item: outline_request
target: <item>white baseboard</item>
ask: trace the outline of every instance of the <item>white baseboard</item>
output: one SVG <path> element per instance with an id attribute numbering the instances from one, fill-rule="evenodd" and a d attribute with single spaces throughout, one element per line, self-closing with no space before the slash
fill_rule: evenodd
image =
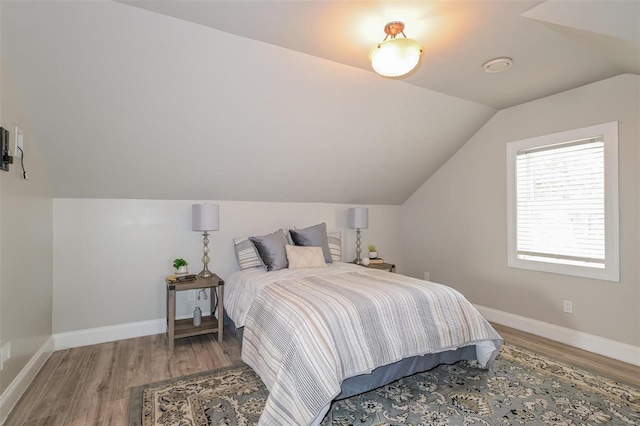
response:
<path id="1" fill-rule="evenodd" d="M 46 342 L 42 345 L 16 377 L 0 396 L 0 425 L 4 424 L 9 414 L 35 377 L 52 353 L 54 345 L 52 337 L 49 337 Z"/>
<path id="2" fill-rule="evenodd" d="M 619 342 L 598 336 L 532 319 L 486 307 L 478 305 L 475 305 L 481 314 L 489 321 L 533 334 L 571 346 L 631 364 L 640 366 L 640 347 Z"/>
<path id="3" fill-rule="evenodd" d="M 73 331 L 55 334 L 53 335 L 54 343 L 54 349 L 57 350 L 84 346 L 109 342 L 162 333 L 166 332 L 166 320 L 161 319 L 156 320 L 142 321 L 138 322 Z"/>
<path id="4" fill-rule="evenodd" d="M 54 350 L 64 349 L 85 346 L 139 337 L 157 334 L 161 334 L 166 332 L 166 319 L 151 320 L 130 323 L 66 332 L 53 334 Z M 178 316 L 177 319 L 192 318 L 186 314 L 185 316 Z M 202 315 L 210 315 L 210 311 L 203 311 Z"/>
<path id="5" fill-rule="evenodd" d="M 572 346 L 631 364 L 640 366 L 640 347 L 623 343 L 533 319 L 478 305 L 474 305 L 487 320 Z M 152 320 L 55 334 L 53 338 L 55 350 L 77 347 L 114 341 L 157 334 L 166 333 L 166 320 L 162 319 Z M 209 315 L 210 312 L 203 311 L 203 315 Z M 182 316 L 177 319 L 189 318 L 189 316 Z"/>

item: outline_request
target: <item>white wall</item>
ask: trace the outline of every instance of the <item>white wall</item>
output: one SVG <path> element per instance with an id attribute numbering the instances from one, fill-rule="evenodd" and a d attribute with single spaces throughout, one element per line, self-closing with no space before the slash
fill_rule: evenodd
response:
<path id="1" fill-rule="evenodd" d="M 0 347 L 11 342 L 11 358 L 0 373 L 0 423 L 21 392 L 5 392 L 13 384 L 12 390 L 16 388 L 14 381 L 52 336 L 52 201 L 48 178 L 28 124 L 23 114 L 13 80 L 5 61 L 0 58 L 1 65 L 0 120 L 2 127 L 9 129 L 11 133 L 11 150 L 13 151 L 14 128 L 19 125 L 24 135 L 25 164 L 29 179 L 22 180 L 19 158 L 15 158 L 8 173 L 0 170 Z M 25 389 L 29 382 L 23 380 L 22 385 Z"/>
<path id="2" fill-rule="evenodd" d="M 184 257 L 189 263 L 190 272 L 200 272 L 202 265 L 202 238 L 200 233 L 191 231 L 191 205 L 200 201 L 119 200 L 108 199 L 54 199 L 54 302 L 53 325 L 54 333 L 60 333 L 165 318 L 165 276 L 173 272 L 171 265 L 173 258 Z M 344 258 L 351 261 L 355 255 L 355 231 L 347 228 L 347 205 L 304 203 L 288 203 L 209 201 L 220 205 L 220 230 L 210 234 L 210 269 L 225 280 L 238 269 L 232 239 L 270 233 L 280 228 L 306 227 L 325 221 L 329 231 L 342 231 Z M 400 231 L 400 206 L 368 206 L 370 228 L 362 231 L 363 248 L 369 243 L 376 243 L 381 257 L 396 263 L 398 270 L 402 270 Z M 185 294 L 178 294 L 177 315 L 189 315 L 197 302 L 188 302 Z"/>
<path id="3" fill-rule="evenodd" d="M 640 76 L 626 74 L 500 111 L 403 205 L 403 235 L 405 272 L 420 278 L 425 270 L 431 272 L 431 280 L 447 284 L 459 290 L 473 302 L 483 306 L 602 337 L 631 345 L 640 346 L 640 257 L 639 156 Z M 619 166 L 621 281 L 617 283 L 511 268 L 507 268 L 506 164 L 506 142 L 602 123 L 619 120 Z M 574 315 L 565 314 L 562 310 L 562 299 L 574 300 Z"/>
<path id="4" fill-rule="evenodd" d="M 2 1 L 2 46 L 10 60 L 33 126 L 47 142 L 40 147 L 50 164 L 65 164 L 50 170 L 56 198 L 166 199 L 214 199 L 266 201 L 401 204 L 495 112 L 493 108 L 380 76 L 371 72 L 112 1 Z M 354 170 L 362 163 L 361 175 L 367 175 L 367 186 L 353 182 Z M 388 106 L 389 99 L 400 100 Z"/>

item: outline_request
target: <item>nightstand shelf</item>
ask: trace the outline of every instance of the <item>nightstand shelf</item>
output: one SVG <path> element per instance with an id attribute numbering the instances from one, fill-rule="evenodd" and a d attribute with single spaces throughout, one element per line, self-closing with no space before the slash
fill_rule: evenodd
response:
<path id="1" fill-rule="evenodd" d="M 188 318 L 175 321 L 174 330 L 174 339 L 218 332 L 218 320 L 213 316 L 202 316 L 201 325 L 197 327 L 193 325 L 193 318 Z"/>
<path id="2" fill-rule="evenodd" d="M 217 320 L 224 317 L 224 281 L 215 274 L 211 277 L 207 278 L 198 277 L 195 281 L 178 282 L 180 283 L 166 281 L 167 323 L 167 332 L 169 343 L 169 349 L 173 352 L 175 339 L 194 336 L 211 333 L 218 333 L 218 341 L 223 341 L 223 321 Z M 176 292 L 178 291 L 207 289 L 211 289 L 210 297 L 211 315 L 202 316 L 201 325 L 197 327 L 193 325 L 193 319 L 191 318 L 176 320 Z M 214 316 L 216 309 L 218 310 L 218 318 Z"/>

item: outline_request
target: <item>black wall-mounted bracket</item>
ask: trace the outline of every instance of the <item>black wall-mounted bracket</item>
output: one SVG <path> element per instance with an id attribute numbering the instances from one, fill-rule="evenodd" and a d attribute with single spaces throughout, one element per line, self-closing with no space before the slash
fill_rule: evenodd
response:
<path id="1" fill-rule="evenodd" d="M 9 149 L 9 145 L 10 135 L 9 131 L 5 129 L 0 127 L 0 170 L 9 171 L 9 164 L 13 164 L 13 156 L 10 155 Z"/>

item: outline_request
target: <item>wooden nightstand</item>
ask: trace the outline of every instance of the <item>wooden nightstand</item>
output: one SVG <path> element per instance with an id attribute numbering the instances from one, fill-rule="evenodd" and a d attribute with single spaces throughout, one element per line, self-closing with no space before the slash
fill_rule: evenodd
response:
<path id="1" fill-rule="evenodd" d="M 224 281 L 215 274 L 211 277 L 207 278 L 198 278 L 192 281 L 178 283 L 166 282 L 167 288 L 167 331 L 169 343 L 169 348 L 172 352 L 174 348 L 174 340 L 180 338 L 216 332 L 218 333 L 218 340 L 220 343 L 223 339 L 224 297 Z M 206 289 L 210 288 L 211 315 L 203 316 L 201 325 L 197 327 L 193 325 L 193 319 L 189 318 L 176 321 L 175 317 L 176 307 L 176 292 L 178 291 Z M 213 315 L 218 307 L 218 319 Z"/>
<path id="2" fill-rule="evenodd" d="M 368 265 L 361 265 L 368 268 L 384 270 L 395 273 L 395 264 L 385 263 L 371 263 Z"/>

